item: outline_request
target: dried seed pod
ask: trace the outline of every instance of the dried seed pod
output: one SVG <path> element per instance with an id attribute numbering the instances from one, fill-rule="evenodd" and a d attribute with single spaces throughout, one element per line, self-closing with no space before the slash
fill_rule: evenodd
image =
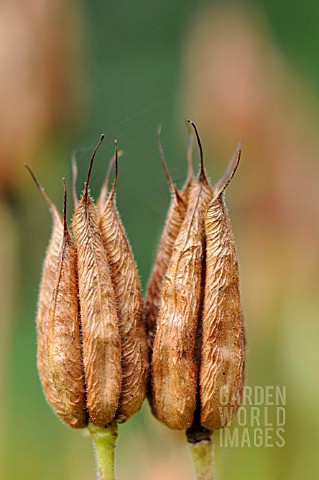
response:
<path id="1" fill-rule="evenodd" d="M 115 195 L 118 174 L 117 147 L 115 157 L 115 174 L 113 186 L 102 211 L 99 224 L 110 268 L 117 305 L 117 310 L 121 340 L 121 353 L 122 377 L 121 392 L 117 415 L 117 419 L 120 423 L 125 421 L 140 409 L 145 397 L 146 389 L 146 381 L 148 373 L 148 350 L 145 331 L 142 317 L 143 307 L 143 302 L 137 269 L 131 248 L 127 239 L 126 234 L 117 210 Z"/>
<path id="2" fill-rule="evenodd" d="M 37 330 L 37 365 L 41 383 L 46 399 L 58 416 L 67 423 L 72 426 L 74 425 L 74 417 L 65 411 L 64 407 L 61 403 L 60 399 L 53 382 L 50 370 L 47 346 L 49 318 L 49 310 L 52 298 L 52 293 L 56 285 L 56 279 L 60 254 L 63 240 L 63 225 L 59 214 L 55 206 L 48 197 L 29 166 L 25 165 L 32 177 L 41 194 L 48 205 L 52 215 L 53 225 L 51 237 L 44 261 L 39 296 L 36 322 Z"/>
<path id="3" fill-rule="evenodd" d="M 96 151 L 102 140 L 103 135 L 92 156 L 84 191 L 73 217 L 73 229 L 78 255 L 78 275 L 83 343 L 83 360 L 87 393 L 87 408 L 91 423 L 100 426 L 104 426 L 113 420 L 116 413 L 121 387 L 121 350 L 115 297 L 106 253 L 99 229 L 97 212 L 88 191 L 90 176 Z"/>
<path id="4" fill-rule="evenodd" d="M 87 425 L 85 405 L 85 391 L 80 329 L 80 315 L 78 301 L 78 296 L 76 262 L 76 249 L 68 229 L 66 217 L 66 189 L 64 180 L 64 223 L 62 247 L 59 254 L 55 286 L 52 293 L 52 299 L 50 303 L 47 346 L 50 370 L 54 386 L 57 392 L 63 409 L 68 418 L 74 418 L 70 426 L 81 429 Z"/>
<path id="5" fill-rule="evenodd" d="M 236 170 L 240 159 L 240 149 L 234 164 L 233 160 L 224 177 L 214 189 L 214 198 L 211 202 L 205 215 L 206 251 L 206 268 L 204 298 L 202 317 L 202 346 L 200 376 L 200 398 L 201 402 L 200 417 L 201 425 L 210 430 L 222 428 L 232 419 L 240 406 L 244 379 L 244 365 L 245 347 L 243 318 L 240 299 L 238 263 L 234 241 L 229 218 L 223 198 L 223 194 Z"/>
<path id="6" fill-rule="evenodd" d="M 197 365 L 195 357 L 195 352 L 199 312 L 201 304 L 201 294 L 203 255 L 204 215 L 208 204 L 212 198 L 212 190 L 209 184 L 204 170 L 202 149 L 198 138 L 201 155 L 201 169 L 199 175 L 192 183 L 189 194 L 189 202 L 186 214 L 174 245 L 173 252 L 164 279 L 161 294 L 161 304 L 158 319 L 157 331 L 154 344 L 152 365 L 153 379 L 153 410 L 158 419 L 162 421 L 171 428 L 178 429 L 184 429 L 191 426 L 196 406 L 197 386 Z"/>
<path id="7" fill-rule="evenodd" d="M 183 189 L 179 192 L 174 184 L 167 167 L 162 147 L 160 141 L 160 126 L 157 137 L 159 150 L 163 166 L 170 188 L 172 197 L 157 253 L 155 261 L 148 284 L 144 308 L 144 320 L 147 332 L 148 344 L 152 350 L 155 335 L 161 295 L 161 290 L 164 276 L 166 272 L 172 253 L 175 242 L 186 213 L 189 189 L 193 179 L 192 162 L 192 148 L 193 138 L 190 134 L 188 153 L 188 175 Z"/>

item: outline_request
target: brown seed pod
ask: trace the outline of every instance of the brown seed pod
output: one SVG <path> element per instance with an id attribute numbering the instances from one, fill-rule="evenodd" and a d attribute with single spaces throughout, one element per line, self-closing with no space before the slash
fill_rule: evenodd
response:
<path id="1" fill-rule="evenodd" d="M 204 298 L 202 317 L 202 340 L 200 378 L 200 398 L 201 402 L 200 417 L 201 425 L 210 430 L 222 428 L 232 419 L 240 406 L 244 379 L 244 367 L 245 345 L 243 319 L 240 298 L 238 264 L 235 246 L 229 218 L 223 198 L 223 194 L 236 170 L 240 159 L 240 149 L 235 159 L 231 163 L 223 179 L 214 187 L 214 198 L 211 202 L 205 215 L 206 251 L 206 268 Z"/>
<path id="2" fill-rule="evenodd" d="M 173 429 L 184 429 L 191 426 L 196 406 L 197 386 L 197 366 L 195 358 L 195 353 L 198 319 L 201 303 L 201 292 L 203 257 L 204 215 L 208 204 L 212 198 L 212 190 L 209 184 L 204 170 L 202 149 L 198 138 L 201 155 L 201 169 L 199 175 L 192 183 L 189 194 L 189 202 L 186 214 L 174 245 L 173 251 L 163 283 L 161 294 L 161 304 L 158 319 L 157 331 L 154 344 L 152 365 L 153 377 L 153 410 L 157 418 Z"/>
<path id="3" fill-rule="evenodd" d="M 82 355 L 80 325 L 80 315 L 78 301 L 78 296 L 76 262 L 76 249 L 68 229 L 66 217 L 66 189 L 64 180 L 64 223 L 62 247 L 60 251 L 57 267 L 56 282 L 52 294 L 52 299 L 50 303 L 49 314 L 47 349 L 50 370 L 54 385 L 59 397 L 61 405 L 68 418 L 73 418 L 71 426 L 77 428 L 82 428 L 87 425 L 85 405 L 85 392 L 84 375 L 82 363 Z"/>
<path id="4" fill-rule="evenodd" d="M 168 171 L 163 151 L 160 141 L 160 133 L 161 129 L 159 126 L 157 138 L 159 150 L 163 166 L 170 188 L 172 197 L 157 253 L 155 261 L 148 284 L 144 308 L 144 320 L 146 328 L 149 347 L 152 349 L 156 330 L 161 294 L 162 283 L 170 260 L 175 242 L 186 213 L 189 189 L 193 179 L 192 162 L 192 148 L 193 138 L 190 134 L 188 153 L 188 175 L 184 186 L 181 192 L 178 191 Z"/>
<path id="5" fill-rule="evenodd" d="M 115 157 L 115 172 L 114 183 L 101 214 L 99 225 L 110 268 L 116 300 L 121 344 L 122 383 L 117 418 L 120 423 L 125 421 L 140 409 L 145 397 L 146 389 L 146 381 L 148 373 L 148 350 L 145 331 L 142 317 L 143 307 L 143 302 L 137 269 L 132 251 L 126 236 L 125 231 L 117 210 L 115 195 L 118 173 L 117 147 Z"/>
<path id="6" fill-rule="evenodd" d="M 84 191 L 73 217 L 73 229 L 78 255 L 78 275 L 83 343 L 83 360 L 87 393 L 87 408 L 91 423 L 100 426 L 104 426 L 112 421 L 116 414 L 121 387 L 121 350 L 115 297 L 106 253 L 99 229 L 97 212 L 88 191 L 90 176 L 96 151 L 102 140 L 103 135 L 92 156 Z"/>
<path id="7" fill-rule="evenodd" d="M 56 285 L 56 278 L 63 237 L 63 225 L 59 214 L 55 206 L 48 197 L 29 166 L 25 165 L 41 194 L 48 205 L 52 214 L 53 224 L 52 232 L 50 242 L 46 254 L 43 266 L 40 288 L 36 321 L 37 331 L 37 365 L 41 383 L 47 400 L 57 415 L 64 421 L 73 427 L 74 423 L 74 417 L 64 410 L 64 406 L 61 404 L 59 396 L 54 386 L 50 370 L 47 346 L 49 318 L 49 310 L 52 298 L 52 293 Z"/>

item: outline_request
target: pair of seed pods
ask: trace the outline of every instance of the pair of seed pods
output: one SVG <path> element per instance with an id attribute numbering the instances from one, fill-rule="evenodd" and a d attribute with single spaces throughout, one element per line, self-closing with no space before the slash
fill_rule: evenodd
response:
<path id="1" fill-rule="evenodd" d="M 73 427 L 82 428 L 90 422 L 103 427 L 116 419 L 121 424 L 140 409 L 144 399 L 148 372 L 148 353 L 142 314 L 143 304 L 138 274 L 132 252 L 116 208 L 115 195 L 117 176 L 117 149 L 115 155 L 115 176 L 113 187 L 104 203 L 105 188 L 102 189 L 98 210 L 89 195 L 89 181 L 96 151 L 104 136 L 93 153 L 83 194 L 76 206 L 72 221 L 74 241 L 69 231 L 66 218 L 66 192 L 64 186 L 64 217 L 62 221 L 58 212 L 35 179 L 52 212 L 53 222 L 53 232 L 44 263 L 38 307 L 37 322 L 38 343 L 37 362 L 41 381 L 47 400 L 60 418 Z"/>
<path id="2" fill-rule="evenodd" d="M 175 429 L 188 429 L 197 421 L 199 427 L 203 427 L 211 431 L 224 427 L 233 417 L 240 406 L 244 381 L 244 366 L 245 346 L 243 320 L 240 298 L 238 266 L 235 245 L 224 200 L 224 193 L 236 170 L 240 159 L 240 147 L 232 160 L 223 178 L 212 189 L 205 173 L 202 148 L 196 127 L 193 123 L 200 150 L 201 164 L 200 172 L 194 180 L 190 172 L 184 187 L 180 193 L 169 178 L 172 194 L 172 199 L 154 267 L 150 278 L 145 305 L 145 316 L 149 342 L 152 350 L 151 363 L 150 401 L 154 415 L 169 427 Z"/>
<path id="3" fill-rule="evenodd" d="M 136 265 L 116 208 L 115 195 L 117 176 L 117 149 L 115 156 L 115 176 L 113 186 L 106 199 L 106 181 L 96 208 L 89 194 L 89 183 L 94 157 L 100 142 L 93 153 L 83 194 L 79 202 L 74 194 L 76 207 L 72 222 L 74 241 L 69 231 L 66 218 L 66 189 L 64 195 L 64 216 L 63 220 L 34 177 L 37 184 L 52 212 L 53 232 L 44 263 L 37 315 L 38 345 L 38 369 L 46 397 L 58 416 L 75 428 L 85 427 L 89 421 L 98 426 L 104 426 L 113 421 L 123 422 L 139 410 L 145 397 L 147 380 L 149 397 L 154 415 L 170 427 L 176 429 L 189 429 L 197 416 L 200 426 L 210 430 L 221 428 L 232 419 L 240 404 L 244 378 L 244 328 L 240 302 L 238 265 L 233 237 L 223 195 L 239 163 L 240 150 L 231 162 L 224 177 L 211 189 L 204 169 L 202 150 L 196 127 L 193 123 L 201 154 L 201 168 L 197 178 L 193 177 L 191 165 L 192 136 L 190 141 L 188 155 L 188 178 L 181 192 L 177 190 L 168 172 L 161 147 L 162 160 L 172 193 L 172 199 L 148 288 L 144 309 Z"/>

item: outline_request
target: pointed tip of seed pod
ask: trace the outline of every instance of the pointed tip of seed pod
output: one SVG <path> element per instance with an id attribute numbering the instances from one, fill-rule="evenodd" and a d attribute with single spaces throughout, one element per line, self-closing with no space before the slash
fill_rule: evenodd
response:
<path id="1" fill-rule="evenodd" d="M 161 134 L 162 126 L 160 123 L 157 129 L 157 145 L 159 152 L 162 164 L 167 180 L 169 184 L 173 191 L 175 188 L 175 186 L 171 176 L 168 170 L 165 158 L 165 156 L 164 152 L 160 138 Z"/>
<path id="2" fill-rule="evenodd" d="M 59 214 L 55 206 L 47 195 L 44 188 L 42 186 L 34 173 L 31 168 L 28 164 L 24 164 L 24 166 L 30 174 L 37 188 L 52 212 L 54 212 L 58 217 L 59 215 Z"/>
<path id="3" fill-rule="evenodd" d="M 89 168 L 87 176 L 87 179 L 85 184 L 84 197 L 88 198 L 88 189 L 91 173 L 95 156 L 97 151 L 105 137 L 102 133 L 99 141 L 95 148 L 91 157 Z"/>
<path id="4" fill-rule="evenodd" d="M 225 173 L 221 179 L 214 188 L 214 199 L 215 199 L 224 193 L 236 172 L 237 169 L 240 162 L 243 142 L 241 138 L 238 143 L 234 153 L 229 163 Z"/>
<path id="5" fill-rule="evenodd" d="M 40 183 L 29 165 L 25 163 L 24 166 L 27 170 L 31 176 L 36 186 L 42 195 L 45 194 L 46 196 L 44 189 Z"/>
<path id="6" fill-rule="evenodd" d="M 78 202 L 77 194 L 76 191 L 76 187 L 78 172 L 76 156 L 76 150 L 73 150 L 72 153 L 71 161 L 72 169 L 72 194 L 75 207 L 77 206 Z"/>
<path id="7" fill-rule="evenodd" d="M 124 153 L 123 150 L 120 150 L 116 149 L 114 154 L 110 160 L 109 161 L 106 172 L 105 176 L 97 203 L 98 210 L 101 212 L 103 211 L 106 203 L 106 198 L 108 190 L 109 181 L 112 169 L 115 163 L 116 155 L 118 160 Z M 117 145 L 117 140 L 116 143 Z"/>
<path id="8" fill-rule="evenodd" d="M 186 184 L 190 184 L 193 178 L 193 162 L 192 155 L 194 139 L 192 127 L 191 129 L 190 124 L 187 119 L 187 121 L 186 121 L 189 133 L 188 138 L 187 157 L 188 171 L 186 180 Z"/>
<path id="9" fill-rule="evenodd" d="M 67 195 L 66 182 L 65 178 L 62 178 L 64 193 L 63 213 L 63 222 L 64 232 L 65 236 L 68 232 L 67 217 Z"/>
<path id="10" fill-rule="evenodd" d="M 157 129 L 157 144 L 161 160 L 166 177 L 170 187 L 172 191 L 177 198 L 182 200 L 178 191 L 176 187 L 168 170 L 163 149 L 160 138 L 161 133 L 162 125 L 160 124 Z"/>
<path id="11" fill-rule="evenodd" d="M 116 188 L 118 177 L 118 143 L 116 139 L 114 141 L 115 146 L 114 161 L 115 168 L 114 177 L 112 188 L 110 194 L 110 198 L 112 198 L 114 196 Z"/>
<path id="12" fill-rule="evenodd" d="M 206 175 L 204 167 L 203 152 L 201 141 L 199 135 L 197 128 L 195 124 L 192 120 L 188 119 L 187 122 L 193 127 L 196 137 L 200 153 L 200 167 L 199 178 L 202 179 L 206 179 Z"/>

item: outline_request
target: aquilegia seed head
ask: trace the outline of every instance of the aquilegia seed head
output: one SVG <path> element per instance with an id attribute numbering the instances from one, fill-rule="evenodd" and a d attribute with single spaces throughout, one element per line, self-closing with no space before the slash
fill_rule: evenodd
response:
<path id="1" fill-rule="evenodd" d="M 115 161 L 115 176 L 113 186 L 105 203 L 101 208 L 99 223 L 100 230 L 107 256 L 113 283 L 114 292 L 117 302 L 117 308 L 121 345 L 122 381 L 117 416 L 119 422 L 123 422 L 139 410 L 145 397 L 148 371 L 148 351 L 144 324 L 142 316 L 143 308 L 143 301 L 138 274 L 132 251 L 116 207 L 115 195 L 118 171 L 117 154 L 116 148 Z"/>
<path id="2" fill-rule="evenodd" d="M 38 366 L 41 382 L 48 401 L 58 416 L 71 426 L 79 428 L 87 426 L 89 422 L 102 428 L 113 421 L 123 422 L 139 410 L 145 397 L 148 368 L 148 351 L 142 316 L 143 305 L 138 275 L 133 255 L 115 205 L 115 192 L 117 177 L 117 147 L 114 159 L 116 173 L 113 187 L 102 209 L 97 209 L 89 193 L 89 182 L 96 151 L 102 141 L 103 135 L 92 156 L 83 194 L 79 202 L 74 194 L 76 206 L 72 221 L 74 242 L 68 229 L 66 217 L 66 188 L 64 195 L 64 217 L 63 221 L 32 173 L 40 190 L 50 207 L 54 222 L 53 231 L 43 268 L 37 318 L 38 344 Z"/>
<path id="3" fill-rule="evenodd" d="M 233 417 L 240 406 L 244 377 L 244 363 L 245 349 L 243 319 L 240 300 L 238 266 L 236 252 L 228 214 L 222 197 L 236 169 L 240 158 L 240 149 L 230 165 L 223 179 L 213 188 L 209 184 L 204 168 L 202 149 L 196 128 L 193 124 L 201 152 L 201 166 L 199 174 L 192 182 L 189 191 L 186 212 L 182 220 L 172 248 L 172 252 L 160 288 L 161 293 L 152 358 L 152 388 L 150 399 L 153 412 L 157 418 L 173 429 L 189 429 L 196 422 L 199 428 L 213 430 L 224 427 Z"/>
<path id="4" fill-rule="evenodd" d="M 53 227 L 50 241 L 44 261 L 40 288 L 36 323 L 37 329 L 37 365 L 41 383 L 48 402 L 59 418 L 75 428 L 84 428 L 87 423 L 84 405 L 85 391 L 81 359 L 80 366 L 76 367 L 74 373 L 72 364 L 73 358 L 68 353 L 74 354 L 77 358 L 81 345 L 79 331 L 80 326 L 78 314 L 78 299 L 76 283 L 75 260 L 75 252 L 67 227 L 65 217 L 63 223 L 56 208 L 49 199 L 30 168 L 26 166 L 42 195 L 49 206 L 53 220 Z M 60 351 L 55 359 L 50 358 L 50 354 L 57 348 L 59 341 L 62 345 L 66 341 L 65 334 L 69 327 L 72 331 L 71 341 L 66 344 L 71 345 L 70 349 Z M 60 385 L 71 372 L 75 374 L 75 382 L 70 390 L 67 385 L 61 393 Z M 53 331 L 62 327 L 61 336 L 50 344 L 49 337 L 53 335 Z M 66 262 L 72 270 L 66 272 Z M 66 297 L 70 303 L 66 306 L 65 301 Z M 62 364 L 63 372 L 57 366 Z M 56 315 L 56 324 L 52 322 Z M 66 212 L 66 195 L 64 210 Z M 59 374 L 55 369 L 59 369 Z"/>

